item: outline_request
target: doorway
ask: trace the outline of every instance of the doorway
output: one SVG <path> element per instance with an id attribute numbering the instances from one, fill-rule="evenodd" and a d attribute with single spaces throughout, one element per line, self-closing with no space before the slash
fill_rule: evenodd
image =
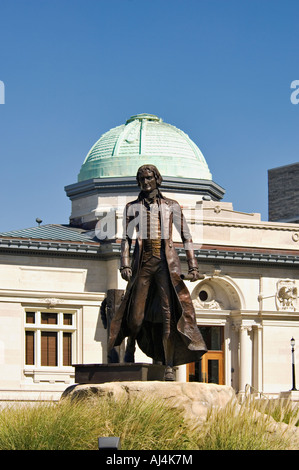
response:
<path id="1" fill-rule="evenodd" d="M 208 350 L 203 356 L 199 362 L 191 363 L 187 365 L 187 381 L 192 382 L 214 383 L 222 385 L 224 384 L 224 356 L 223 327 L 219 326 L 200 326 L 200 330 L 207 346 Z"/>

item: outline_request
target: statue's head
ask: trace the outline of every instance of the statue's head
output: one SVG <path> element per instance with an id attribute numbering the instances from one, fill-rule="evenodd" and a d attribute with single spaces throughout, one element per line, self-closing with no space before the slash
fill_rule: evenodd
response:
<path id="1" fill-rule="evenodd" d="M 143 190 L 145 190 L 144 185 L 144 180 L 148 178 L 154 178 L 154 183 L 156 188 L 160 187 L 162 183 L 162 177 L 160 173 L 157 168 L 153 165 L 149 164 L 145 164 L 138 169 L 136 177 L 137 182 L 139 187 Z M 152 186 L 151 189 L 155 189 Z"/>

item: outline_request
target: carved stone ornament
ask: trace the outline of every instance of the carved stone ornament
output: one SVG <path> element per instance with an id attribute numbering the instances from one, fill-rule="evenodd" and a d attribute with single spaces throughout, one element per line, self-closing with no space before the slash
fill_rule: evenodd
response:
<path id="1" fill-rule="evenodd" d="M 193 301 L 194 307 L 196 307 L 207 310 L 219 310 L 223 309 L 223 307 L 222 303 L 216 300 L 215 295 L 215 291 L 210 285 L 204 284 L 200 287 L 198 294 L 194 300 Z"/>
<path id="2" fill-rule="evenodd" d="M 63 301 L 59 299 L 55 298 L 47 298 L 43 300 L 45 301 L 44 302 L 48 305 L 48 308 L 53 308 L 57 306 L 59 304 L 63 303 Z"/>
<path id="3" fill-rule="evenodd" d="M 294 280 L 287 279 L 285 280 L 281 280 L 277 282 L 276 303 L 277 309 L 280 310 L 292 311 L 296 311 L 297 305 L 297 297 L 298 297 L 296 284 Z"/>

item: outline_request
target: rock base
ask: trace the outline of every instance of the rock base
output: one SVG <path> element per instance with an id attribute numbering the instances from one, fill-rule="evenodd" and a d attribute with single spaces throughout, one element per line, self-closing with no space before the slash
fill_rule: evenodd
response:
<path id="1" fill-rule="evenodd" d="M 191 382 L 187 383 L 183 382 L 141 381 L 129 381 L 127 382 L 112 382 L 92 385 L 82 384 L 74 385 L 67 388 L 62 395 L 62 399 L 66 398 L 77 399 L 87 399 L 107 396 L 117 398 L 125 397 L 144 397 L 155 398 L 164 400 L 167 405 L 173 408 L 183 409 L 186 418 L 205 421 L 209 408 L 223 408 L 235 397 L 235 393 L 232 387 L 222 385 Z"/>

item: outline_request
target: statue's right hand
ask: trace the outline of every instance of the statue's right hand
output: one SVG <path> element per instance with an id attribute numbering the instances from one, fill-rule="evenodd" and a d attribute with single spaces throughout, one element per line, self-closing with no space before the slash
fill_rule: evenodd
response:
<path id="1" fill-rule="evenodd" d="M 128 282 L 129 282 L 132 276 L 132 272 L 131 268 L 125 268 L 123 269 L 122 269 L 121 273 L 121 277 Z"/>

